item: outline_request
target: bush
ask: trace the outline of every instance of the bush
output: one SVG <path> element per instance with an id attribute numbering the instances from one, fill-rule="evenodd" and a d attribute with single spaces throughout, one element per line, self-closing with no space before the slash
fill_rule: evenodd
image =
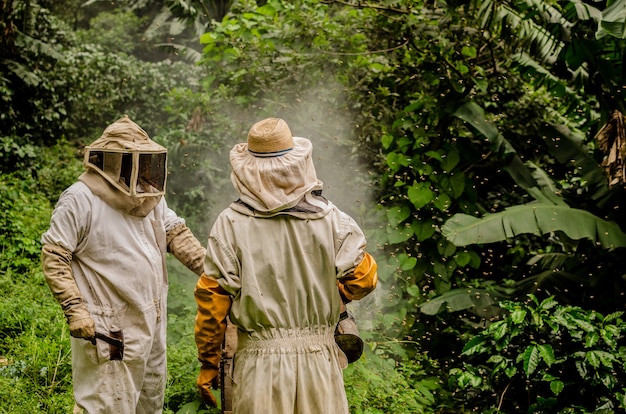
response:
<path id="1" fill-rule="evenodd" d="M 344 379 L 351 413 L 360 414 L 413 413 L 417 414 L 434 412 L 445 398 L 446 392 L 439 379 L 433 375 L 432 365 L 433 361 L 422 355 L 412 360 L 408 360 L 398 363 L 395 359 L 367 351 L 362 359 L 348 366 L 344 372 Z"/>
<path id="2" fill-rule="evenodd" d="M 626 324 L 622 319 L 622 312 L 616 312 L 605 316 L 592 310 L 585 310 L 579 307 L 559 305 L 551 296 L 540 303 L 535 296 L 529 295 L 530 300 L 525 303 L 504 302 L 500 305 L 508 312 L 502 319 L 490 325 L 486 330 L 469 341 L 462 352 L 466 359 L 464 367 L 451 370 L 451 383 L 458 388 L 463 404 L 481 413 L 509 412 L 542 413 L 592 413 L 621 411 L 626 408 L 623 385 L 626 380 L 626 348 L 624 344 Z"/>

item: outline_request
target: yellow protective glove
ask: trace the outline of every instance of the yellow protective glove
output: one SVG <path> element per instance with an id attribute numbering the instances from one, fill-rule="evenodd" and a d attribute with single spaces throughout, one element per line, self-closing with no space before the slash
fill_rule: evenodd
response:
<path id="1" fill-rule="evenodd" d="M 202 367 L 198 376 L 197 381 L 197 385 L 200 396 L 203 402 L 209 406 L 213 407 L 217 406 L 217 402 L 215 397 L 211 391 L 211 388 L 215 389 L 219 389 L 219 370 L 212 368 L 206 367 L 208 368 Z"/>
<path id="2" fill-rule="evenodd" d="M 227 325 L 227 319 L 231 305 L 231 297 L 214 279 L 202 274 L 197 283 L 194 294 L 198 307 L 195 323 L 195 339 L 198 350 L 198 358 L 202 367 L 197 380 L 197 385 L 202 398 L 205 403 L 215 405 L 215 399 L 209 389 L 219 387 L 219 371 L 222 345 Z"/>
<path id="3" fill-rule="evenodd" d="M 375 289 L 378 280 L 377 269 L 377 264 L 374 258 L 369 254 L 366 251 L 361 261 L 350 274 L 344 276 L 338 280 L 338 286 L 341 296 L 345 303 L 348 303 L 353 300 L 360 300 Z"/>

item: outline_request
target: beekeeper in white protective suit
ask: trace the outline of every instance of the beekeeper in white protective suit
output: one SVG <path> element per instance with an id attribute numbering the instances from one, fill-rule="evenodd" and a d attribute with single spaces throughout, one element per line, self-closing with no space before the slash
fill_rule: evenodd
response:
<path id="1" fill-rule="evenodd" d="M 86 170 L 75 183 L 62 193 L 52 215 L 50 227 L 43 235 L 42 264 L 48 285 L 64 311 L 71 335 L 73 383 L 76 413 L 162 413 L 166 381 L 166 311 L 168 284 L 165 261 L 167 250 L 198 276 L 202 273 L 205 251 L 181 218 L 168 208 L 164 198 L 166 179 L 166 149 L 151 140 L 145 131 L 126 116 L 106 128 L 101 137 L 85 149 L 84 163 Z"/>
<path id="2" fill-rule="evenodd" d="M 372 256 L 365 251 L 366 238 L 354 220 L 321 195 L 322 182 L 317 179 L 312 159 L 312 143 L 307 139 L 293 136 L 285 120 L 270 117 L 253 125 L 249 132 L 247 142 L 238 144 L 231 150 L 232 181 L 240 197 L 219 215 L 209 235 L 204 272 L 196 286 L 195 295 L 198 306 L 195 334 L 201 368 L 197 383 L 202 399 L 213 406 L 215 401 L 210 389 L 216 386 L 219 372 L 220 350 L 228 316 L 238 331 L 238 346 L 234 357 L 232 411 L 236 414 L 261 413 L 284 414 L 338 414 L 349 413 L 342 373 L 347 359 L 335 342 L 334 333 L 340 317 L 342 302 L 361 299 L 376 288 L 378 268 Z"/>

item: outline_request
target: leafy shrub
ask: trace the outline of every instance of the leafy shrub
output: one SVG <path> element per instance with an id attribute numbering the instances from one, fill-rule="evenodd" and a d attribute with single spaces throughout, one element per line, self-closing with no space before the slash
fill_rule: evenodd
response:
<path id="1" fill-rule="evenodd" d="M 41 247 L 39 240 L 48 223 L 50 208 L 49 202 L 43 196 L 33 193 L 28 186 L 33 184 L 18 177 L 13 177 L 5 175 L 0 175 L 0 221 L 0 232 L 4 235 L 0 240 L 0 274 L 12 270 L 18 277 L 32 267 L 33 260 L 38 264 Z"/>
<path id="2" fill-rule="evenodd" d="M 168 354 L 168 381 L 165 394 L 164 409 L 165 414 L 172 413 L 182 414 L 187 413 L 203 413 L 207 414 L 214 413 L 219 413 L 218 408 L 208 409 L 201 403 L 196 386 L 196 380 L 200 366 L 197 360 L 197 349 L 192 334 L 177 342 L 169 341 L 167 350 Z M 193 317 L 186 319 L 187 325 L 191 327 L 191 332 L 193 332 Z"/>
<path id="3" fill-rule="evenodd" d="M 359 361 L 349 365 L 344 372 L 344 380 L 351 413 L 360 414 L 415 413 L 432 413 L 445 399 L 446 392 L 439 379 L 433 375 L 432 365 L 433 361 L 425 356 L 420 356 L 416 359 L 399 362 L 389 357 L 367 351 Z"/>
<path id="4" fill-rule="evenodd" d="M 542 413 L 546 412 L 565 413 L 616 412 L 626 408 L 623 385 L 626 380 L 626 348 L 623 343 L 626 332 L 626 324 L 622 319 L 622 312 L 616 312 L 605 316 L 593 310 L 585 310 L 579 307 L 559 305 L 552 296 L 540 302 L 534 295 L 529 295 L 530 300 L 525 303 L 503 302 L 501 306 L 507 311 L 506 315 L 469 341 L 464 347 L 463 354 L 467 360 L 462 368 L 451 369 L 451 383 L 458 388 L 460 397 L 465 405 L 481 413 L 510 412 Z"/>
<path id="5" fill-rule="evenodd" d="M 0 402 L 0 413 L 27 413 L 42 412 L 56 414 L 71 412 L 73 402 L 71 392 L 71 364 L 69 338 L 67 326 L 59 306 L 53 299 L 45 282 L 43 274 L 39 269 L 39 260 L 30 261 L 30 269 L 23 266 L 18 278 L 12 271 L 0 274 Z"/>

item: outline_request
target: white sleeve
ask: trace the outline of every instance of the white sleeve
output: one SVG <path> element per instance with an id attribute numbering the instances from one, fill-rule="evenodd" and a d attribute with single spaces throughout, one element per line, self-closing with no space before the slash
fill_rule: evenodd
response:
<path id="1" fill-rule="evenodd" d="M 84 184 L 78 182 L 71 186 L 62 193 L 56 205 L 51 217 L 49 229 L 42 235 L 41 240 L 42 244 L 50 244 L 62 246 L 67 250 L 74 253 L 79 247 L 81 242 L 88 233 L 91 220 L 91 205 L 92 207 L 91 193 Z"/>
<path id="2" fill-rule="evenodd" d="M 162 219 L 166 233 L 172 229 L 181 224 L 185 224 L 185 220 L 177 215 L 175 212 L 168 207 L 164 197 L 162 197 L 160 203 L 160 209 L 163 213 Z"/>

